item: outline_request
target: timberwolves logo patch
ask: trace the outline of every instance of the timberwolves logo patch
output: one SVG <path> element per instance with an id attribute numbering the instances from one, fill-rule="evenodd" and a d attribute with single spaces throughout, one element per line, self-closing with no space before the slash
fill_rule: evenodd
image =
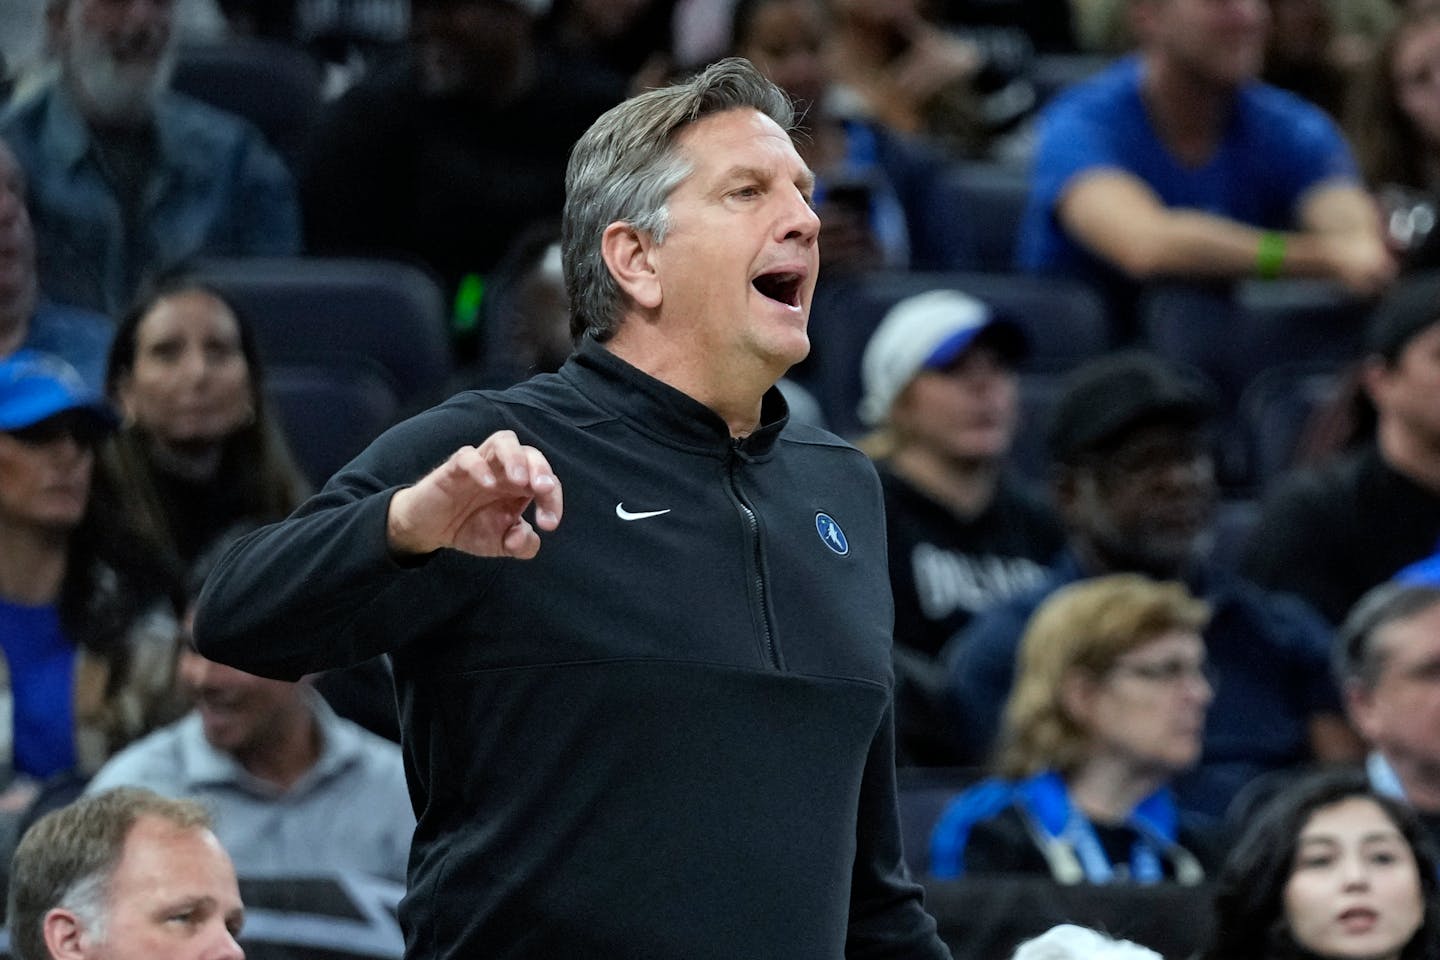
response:
<path id="1" fill-rule="evenodd" d="M 822 542 L 837 555 L 844 556 L 848 554 L 849 548 L 847 538 L 836 521 L 824 512 L 816 514 L 815 525 Z"/>

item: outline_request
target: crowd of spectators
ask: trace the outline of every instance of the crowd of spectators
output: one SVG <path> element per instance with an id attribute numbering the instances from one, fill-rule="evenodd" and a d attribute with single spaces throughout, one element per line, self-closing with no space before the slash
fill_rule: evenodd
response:
<path id="1" fill-rule="evenodd" d="M 745 56 L 802 107 L 797 149 L 815 173 L 824 285 L 901 274 L 937 276 L 934 290 L 896 301 L 852 358 L 866 434 L 849 437 L 876 462 L 885 493 L 894 602 L 897 754 L 903 765 L 961 768 L 978 783 L 941 814 L 931 848 L 906 851 L 919 874 L 1032 873 L 1060 882 L 1198 882 L 1215 874 L 1237 818 L 1309 763 L 1352 765 L 1440 834 L 1440 729 L 1426 722 L 1440 684 L 1435 585 L 1389 582 L 1440 542 L 1440 84 L 1440 6 L 1283 0 L 1014 0 L 978 3 L 907 0 L 385 0 L 340 4 L 308 0 L 49 0 L 23 29 L 0 28 L 0 366 L 0 848 L 8 850 L 28 822 L 83 790 L 133 783 L 206 801 L 240 874 L 313 867 L 402 879 L 410 812 L 398 747 L 343 718 L 359 689 L 347 679 L 281 685 L 207 662 L 182 642 L 197 562 L 233 528 L 284 518 L 311 492 L 295 456 L 305 442 L 276 415 L 253 318 L 193 268 L 212 258 L 374 257 L 417 265 L 440 291 L 456 385 L 498 387 L 563 363 L 570 346 L 559 231 L 569 147 L 598 115 L 628 95 L 724 55 Z M 1226 459 L 1244 442 L 1238 397 L 1218 393 L 1202 358 L 1170 355 L 1148 335 L 1146 305 L 1161 286 L 1237 303 L 1245 285 L 1307 282 L 1346 309 L 1355 354 L 1320 371 L 1353 384 L 1353 433 L 1310 466 L 1263 483 Z M 968 232 L 1013 231 L 1015 264 L 991 279 L 1079 281 L 1099 296 L 1107 348 L 1049 380 L 1030 376 L 1036 325 L 967 291 L 948 188 L 979 170 L 1024 178 L 1014 223 L 966 222 Z M 300 152 L 281 155 L 258 125 L 173 82 L 189 50 L 244 41 L 285 45 L 314 59 L 325 103 Z M 856 413 L 819 406 L 821 368 L 801 364 L 782 385 L 797 420 L 850 422 Z M 1022 432 L 1044 431 L 1044 468 L 1024 477 L 1010 461 Z M 1242 499 L 1256 518 L 1228 543 L 1218 507 Z M 382 686 L 356 714 L 394 713 L 379 664 Z M 1244 339 L 1240 310 L 1215 325 L 1214 337 Z M 1314 375 L 1312 357 L 1268 351 Z"/>

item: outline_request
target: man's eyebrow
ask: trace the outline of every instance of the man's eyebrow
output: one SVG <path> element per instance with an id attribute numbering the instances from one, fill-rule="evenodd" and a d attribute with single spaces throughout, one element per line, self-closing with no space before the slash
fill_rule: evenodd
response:
<path id="1" fill-rule="evenodd" d="M 737 164 L 724 171 L 717 180 L 719 188 L 723 189 L 735 183 L 750 181 L 764 182 L 774 176 L 774 170 L 743 164 Z M 816 174 L 806 166 L 795 180 L 796 186 L 807 195 L 813 194 L 816 183 Z"/>

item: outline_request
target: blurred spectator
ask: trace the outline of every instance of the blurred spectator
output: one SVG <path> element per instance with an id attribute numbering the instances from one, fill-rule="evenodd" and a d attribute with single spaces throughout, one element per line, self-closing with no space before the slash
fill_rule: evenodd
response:
<path id="1" fill-rule="evenodd" d="M 392 55 L 402 47 L 410 31 L 410 4 L 403 0 L 220 0 L 219 5 L 231 31 L 238 35 L 263 37 L 301 47 L 319 61 L 331 65 L 330 83 L 338 83 L 341 91 L 362 74 L 367 67 Z"/>
<path id="2" fill-rule="evenodd" d="M 242 519 L 266 522 L 281 519 L 299 504 L 306 487 L 277 426 L 267 411 L 259 359 L 251 330 L 219 294 L 183 277 L 161 284 L 125 315 L 118 327 L 107 373 L 107 390 L 124 415 L 124 427 L 104 448 L 97 494 L 125 535 L 152 552 L 178 585 L 204 546 Z"/>
<path id="3" fill-rule="evenodd" d="M 1135 0 L 1132 9 L 1141 51 L 1060 95 L 1041 115 L 1030 197 L 1017 250 L 1019 265 L 1031 271 L 1073 275 L 1092 282 L 1109 298 L 1122 334 L 1131 333 L 1141 284 L 1158 277 L 1226 281 L 1246 277 L 1307 276 L 1334 279 L 1359 295 L 1376 294 L 1389 283 L 1397 267 L 1383 240 L 1373 204 L 1358 180 L 1353 159 L 1336 125 L 1319 108 L 1257 81 L 1267 37 L 1268 11 L 1263 0 Z"/>
<path id="4" fill-rule="evenodd" d="M 1413 258 L 1435 226 L 1437 193 L 1440 189 L 1440 8 L 1428 5 L 1406 12 L 1399 23 L 1390 31 L 1360 77 L 1348 106 L 1348 131 L 1366 182 L 1380 199 L 1392 243 Z"/>
<path id="5" fill-rule="evenodd" d="M 995 131 L 984 112 L 976 81 L 986 64 L 982 50 L 972 41 L 958 37 L 924 18 L 918 0 L 832 0 L 830 7 L 834 17 L 833 39 L 827 51 L 837 88 L 837 112 L 844 116 L 861 116 L 903 133 L 927 136 L 956 156 L 983 156 Z"/>
<path id="6" fill-rule="evenodd" d="M 1138 944 L 1123 940 L 1116 940 L 1096 931 L 1071 924 L 1063 924 L 1052 928 L 1041 936 L 1021 944 L 1010 960 L 1162 960 L 1160 955 Z"/>
<path id="7" fill-rule="evenodd" d="M 103 383 L 105 364 L 113 332 L 112 322 L 103 314 L 55 303 L 41 296 L 36 270 L 34 234 L 25 199 L 25 175 L 6 143 L 0 139 L 0 358 L 22 348 L 55 354 L 74 366 L 92 389 L 99 390 Z"/>
<path id="8" fill-rule="evenodd" d="M 197 804 L 163 799 L 146 790 L 124 789 L 85 799 L 44 817 L 28 832 L 16 855 L 10 879 L 8 918 L 10 953 L 19 960 L 243 960 L 244 953 L 236 941 L 245 918 L 233 864 L 211 831 L 207 812 Z"/>
<path id="9" fill-rule="evenodd" d="M 862 360 L 862 418 L 877 429 L 860 446 L 876 460 L 885 497 L 890 577 L 895 606 L 896 704 L 897 752 L 901 763 L 950 765 L 964 759 L 954 755 L 948 714 L 939 703 L 944 675 L 935 659 L 946 641 L 977 612 L 1038 586 L 1065 538 L 1053 511 L 1022 479 L 1003 470 L 1018 420 L 1018 365 L 1028 350 L 1023 331 L 975 299 L 956 291 L 938 290 L 905 299 L 891 309 L 870 340 Z"/>
<path id="10" fill-rule="evenodd" d="M 1073 25 L 1071 4 L 1066 0 L 1004 0 L 1000 3 L 989 0 L 939 0 L 930 4 L 939 21 L 955 29 L 977 28 L 1004 29 L 1023 33 L 1036 53 L 1073 53 L 1079 51 Z"/>
<path id="11" fill-rule="evenodd" d="M 404 883 L 414 820 L 399 746 L 337 716 L 308 684 L 262 678 L 210 660 L 197 653 L 188 639 L 194 601 L 219 553 L 206 552 L 194 570 L 178 670 L 181 687 L 194 699 L 195 709 L 179 721 L 137 741 L 111 759 L 91 780 L 87 793 L 119 786 L 144 786 L 163 795 L 202 801 L 215 817 L 215 832 L 243 875 L 297 875 L 336 871 L 357 871 Z"/>
<path id="12" fill-rule="evenodd" d="M 1336 44 L 1335 12 L 1329 0 L 1267 0 L 1271 18 L 1262 73 L 1265 82 L 1294 93 L 1319 106 L 1338 120 L 1343 112 L 1343 102 L 1351 71 L 1360 64 L 1342 60 Z"/>
<path id="13" fill-rule="evenodd" d="M 107 403 L 58 357 L 22 350 L 0 362 L 0 549 L 0 651 L 4 658 L 3 714 L 0 718 L 0 816 L 7 819 L 28 804 L 44 780 L 73 771 L 90 775 L 120 746 L 177 715 L 172 695 L 175 626 L 169 597 L 127 542 L 103 536 L 89 497 L 96 446 L 115 423 Z"/>
<path id="14" fill-rule="evenodd" d="M 497 266 L 492 283 L 486 288 L 484 334 L 478 367 L 478 387 L 505 388 L 537 373 L 557 371 L 573 350 L 570 327 L 570 311 L 561 262 L 559 222 L 550 222 L 529 227 Z"/>
<path id="15" fill-rule="evenodd" d="M 1266 498 L 1244 562 L 1247 574 L 1266 587 L 1299 595 L 1337 624 L 1366 590 L 1390 578 L 1402 567 L 1431 553 L 1440 539 L 1440 406 L 1435 402 L 1440 386 L 1440 272 L 1427 272 L 1403 279 L 1378 309 L 1367 332 L 1367 356 L 1360 376 L 1376 415 L 1375 439 L 1334 462 L 1283 478 Z"/>
<path id="16" fill-rule="evenodd" d="M 1440 952 L 1440 916 L 1437 912 L 1437 867 L 1433 850 L 1411 813 L 1391 799 L 1374 793 L 1359 773 L 1332 772 L 1314 775 L 1274 797 L 1248 825 L 1234 845 L 1218 879 L 1215 897 L 1215 935 L 1200 960 L 1354 960 L 1361 957 L 1394 960 L 1433 960 Z"/>
<path id="17" fill-rule="evenodd" d="M 542 27 L 542 34 L 567 61 L 585 60 L 591 67 L 607 71 L 625 82 L 631 93 L 637 93 L 662 84 L 675 67 L 671 51 L 676 0 L 556 0 Z"/>
<path id="18" fill-rule="evenodd" d="M 1003 471 L 1018 420 L 1018 365 L 1029 351 L 1024 332 L 1011 321 L 995 315 L 981 302 L 957 291 L 938 290 L 905 299 L 891 309 L 870 340 L 862 360 L 862 418 L 877 429 L 861 446 L 875 457 L 885 491 L 892 585 L 896 602 L 895 642 L 932 657 L 978 611 L 1037 586 L 1064 543 L 1064 533 L 1051 507 L 1022 480 Z"/>
<path id="19" fill-rule="evenodd" d="M 612 77 L 560 59 L 535 42 L 536 23 L 548 0 L 421 0 L 414 7 L 415 33 L 405 58 L 375 70 L 335 105 L 317 132 L 311 163 L 302 179 L 307 238 L 314 253 L 390 256 L 421 261 L 439 275 L 449 295 L 481 285 L 525 228 L 536 221 L 558 218 L 563 205 L 565 168 L 570 147 L 598 114 L 624 97 L 624 87 Z M 477 333 L 478 307 L 463 306 L 472 298 L 458 297 L 456 325 L 462 336 Z"/>
<path id="20" fill-rule="evenodd" d="M 733 14 L 731 52 L 750 60 L 799 104 L 803 113 L 797 149 L 817 176 L 814 198 L 822 221 L 821 248 L 822 272 L 933 266 L 937 254 L 931 250 L 926 225 L 933 206 L 933 190 L 941 169 L 941 157 L 926 147 L 871 118 L 836 114 L 835 91 L 826 51 L 833 38 L 833 22 L 821 0 L 739 0 Z"/>
<path id="21" fill-rule="evenodd" d="M 1205 873 L 1188 846 L 1168 783 L 1199 760 L 1207 708 L 1214 693 L 1207 671 L 1205 643 L 1200 633 L 1209 616 L 1208 608 L 1176 583 L 1157 583 L 1134 573 L 1089 579 L 1057 590 L 1035 612 L 1020 643 L 1018 673 L 1006 707 L 999 767 L 1003 779 L 985 781 L 958 797 L 940 817 L 931 841 L 930 873 L 940 878 L 999 872 L 1041 874 L 1061 883 L 1200 883 Z"/>
<path id="22" fill-rule="evenodd" d="M 1366 764 L 1371 783 L 1378 792 L 1406 801 L 1418 814 L 1432 840 L 1440 841 L 1440 585 L 1391 582 L 1373 588 L 1357 603 L 1340 632 L 1336 648 L 1335 666 L 1350 716 L 1371 751 Z"/>
<path id="23" fill-rule="evenodd" d="M 1013 683 L 1015 651 L 1030 615 L 1054 590 L 1082 578 L 1135 571 L 1162 580 L 1180 580 L 1212 607 L 1213 617 L 1203 631 L 1210 661 L 1220 680 L 1199 767 L 1176 782 L 1183 808 L 1219 818 L 1235 792 L 1260 773 L 1310 759 L 1347 760 L 1359 756 L 1359 745 L 1345 723 L 1328 668 L 1330 631 L 1317 614 L 1295 598 L 1267 593 L 1206 560 L 1213 526 L 1216 485 L 1209 438 L 1214 406 L 1197 386 L 1150 354 L 1120 353 L 1091 362 L 1075 371 L 1056 406 L 1048 439 L 1053 462 L 1054 494 L 1068 531 L 1069 545 L 1040 589 L 982 613 L 951 642 L 951 695 L 973 749 L 983 753 L 993 741 L 1003 702 Z"/>
<path id="24" fill-rule="evenodd" d="M 281 161 L 250 124 L 167 89 L 174 58 L 171 0 L 51 0 L 47 12 L 52 45 L 60 61 L 58 78 L 16 103 L 0 119 L 0 131 L 27 172 L 39 250 L 41 287 L 59 299 L 116 315 L 146 279 L 194 255 L 294 254 L 299 248 L 299 218 L 293 182 Z"/>

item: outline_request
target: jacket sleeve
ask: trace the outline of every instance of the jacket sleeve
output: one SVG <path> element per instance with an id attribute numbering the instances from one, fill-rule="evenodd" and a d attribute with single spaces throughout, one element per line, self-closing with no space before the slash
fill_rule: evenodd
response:
<path id="1" fill-rule="evenodd" d="M 888 708 L 870 749 L 863 777 L 857 820 L 857 846 L 853 871 L 846 957 L 861 960 L 950 960 L 951 953 L 937 935 L 935 921 L 924 909 L 922 888 L 910 876 L 902 855 L 895 769 L 893 715 Z"/>
<path id="2" fill-rule="evenodd" d="M 480 599 L 497 562 L 465 556 L 477 573 L 472 591 L 451 597 L 427 587 L 427 566 L 458 561 L 442 552 L 404 564 L 391 555 L 385 538 L 389 500 L 399 488 L 416 480 L 465 442 L 476 442 L 489 432 L 477 421 L 473 408 L 453 401 L 389 430 L 285 521 L 255 531 L 235 543 L 210 575 L 200 598 L 194 629 L 196 648 L 207 657 L 262 676 L 292 680 L 313 671 L 352 664 L 395 649 L 401 640 L 421 639 L 430 627 L 444 623 L 452 610 Z"/>

